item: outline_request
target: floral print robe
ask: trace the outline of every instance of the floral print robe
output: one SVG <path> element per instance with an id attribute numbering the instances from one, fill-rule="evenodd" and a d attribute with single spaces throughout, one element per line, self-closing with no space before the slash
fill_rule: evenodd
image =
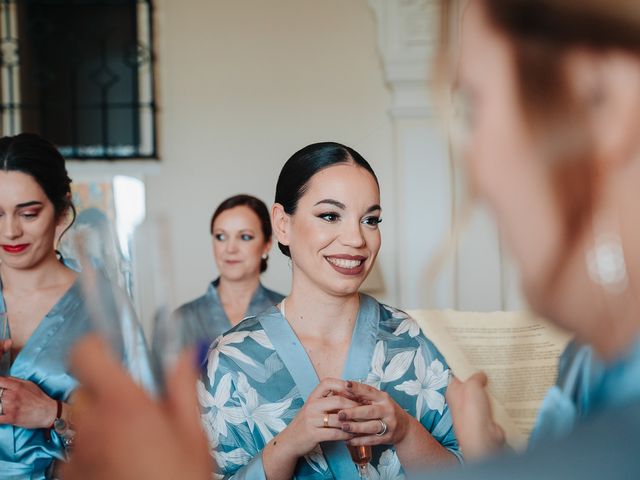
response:
<path id="1" fill-rule="evenodd" d="M 198 390 L 203 422 L 220 473 L 216 478 L 265 479 L 260 453 L 265 445 L 293 419 L 319 380 L 307 355 L 292 329 L 275 306 L 257 316 L 248 318 L 217 339 L 209 352 Z M 371 297 L 361 294 L 359 311 L 342 379 L 367 378 L 367 382 L 388 393 L 403 408 L 415 416 L 437 441 L 460 459 L 458 444 L 454 434 L 451 417 L 444 395 L 449 378 L 449 370 L 443 357 L 423 334 L 415 321 L 400 311 L 379 303 Z M 344 442 L 325 442 L 298 461 L 293 478 L 306 480 L 327 479 L 358 479 L 358 473 Z M 404 472 L 393 445 L 373 446 L 373 457 L 367 468 L 371 480 L 404 479 Z"/>

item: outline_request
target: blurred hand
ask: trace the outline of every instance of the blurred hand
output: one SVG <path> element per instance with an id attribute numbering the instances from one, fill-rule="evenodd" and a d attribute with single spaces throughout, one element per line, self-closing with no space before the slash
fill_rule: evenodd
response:
<path id="1" fill-rule="evenodd" d="M 483 458 L 496 452 L 504 445 L 505 439 L 504 430 L 494 421 L 489 397 L 485 389 L 488 381 L 486 374 L 479 372 L 473 375 L 467 380 L 462 382 L 455 378 L 451 380 L 446 392 L 446 399 L 452 416 L 455 433 L 465 459 L 470 460 Z"/>
<path id="2" fill-rule="evenodd" d="M 30 429 L 50 427 L 54 421 L 57 410 L 57 403 L 40 389 L 35 383 L 28 381 L 12 377 L 0 377 L 0 388 L 3 389 L 1 401 L 2 401 L 3 413 L 0 417 L 0 424 L 8 424 Z"/>
<path id="3" fill-rule="evenodd" d="M 77 399 L 82 405 L 73 405 L 73 418 L 76 434 L 70 463 L 63 467 L 63 478 L 70 480 L 104 479 L 135 480 L 151 479 L 156 480 L 209 480 L 215 468 L 201 426 L 195 386 L 197 375 L 192 354 L 182 354 L 174 371 L 167 379 L 167 398 L 160 402 L 153 400 L 130 378 L 100 339 L 92 337 L 84 340 L 75 347 L 71 357 L 72 370 L 82 386 Z"/>
<path id="4" fill-rule="evenodd" d="M 12 344 L 12 340 L 10 339 L 5 339 L 0 341 L 0 357 L 6 352 L 10 351 Z"/>
<path id="5" fill-rule="evenodd" d="M 397 404 L 389 394 L 371 386 L 353 381 L 349 381 L 348 390 L 362 405 L 340 411 L 338 415 L 343 430 L 358 435 L 347 443 L 355 445 L 399 444 L 405 437 L 412 418 L 406 411 Z M 382 429 L 381 419 L 386 425 L 387 432 L 382 435 L 377 435 Z"/>

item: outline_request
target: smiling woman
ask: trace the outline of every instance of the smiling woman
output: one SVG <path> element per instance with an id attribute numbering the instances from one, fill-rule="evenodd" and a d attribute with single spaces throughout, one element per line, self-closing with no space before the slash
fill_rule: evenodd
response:
<path id="1" fill-rule="evenodd" d="M 434 465 L 452 463 L 460 456 L 444 396 L 449 371 L 443 358 L 407 315 L 357 292 L 373 266 L 381 244 L 380 230 L 381 214 L 379 185 L 371 166 L 354 149 L 335 143 L 312 144 L 295 153 L 285 164 L 279 176 L 271 219 L 280 250 L 292 259 L 292 293 L 276 307 L 243 321 L 220 338 L 209 354 L 203 377 L 198 387 L 202 416 L 216 462 L 224 475 L 234 478 L 304 479 L 373 477 L 402 478 L 404 468 L 427 463 Z M 347 447 L 356 447 L 363 455 L 352 458 Z M 364 384 L 352 379 L 367 379 Z"/>
<path id="2" fill-rule="evenodd" d="M 235 195 L 223 201 L 216 209 L 211 219 L 210 226 L 215 260 L 220 276 L 211 282 L 205 294 L 179 307 L 175 313 L 178 322 L 181 345 L 209 344 L 220 335 L 246 317 L 257 314 L 282 300 L 283 295 L 264 287 L 260 281 L 260 274 L 267 270 L 268 255 L 272 242 L 272 229 L 268 210 L 265 204 L 257 198 L 249 195 Z M 163 332 L 157 328 L 154 337 L 154 349 L 158 354 L 164 343 Z"/>

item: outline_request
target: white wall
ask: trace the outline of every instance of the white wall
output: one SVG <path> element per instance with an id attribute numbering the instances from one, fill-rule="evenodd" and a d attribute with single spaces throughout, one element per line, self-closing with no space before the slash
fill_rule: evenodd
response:
<path id="1" fill-rule="evenodd" d="M 145 178 L 149 213 L 167 216 L 173 231 L 171 261 L 175 276 L 176 304 L 203 294 L 208 282 L 216 275 L 208 230 L 209 218 L 220 200 L 237 193 L 251 193 L 271 204 L 280 167 L 293 152 L 312 141 L 335 140 L 354 147 L 371 162 L 381 181 L 383 212 L 383 244 L 379 259 L 386 292 L 375 296 L 386 302 L 405 308 L 452 308 L 483 311 L 521 308 L 517 276 L 504 252 L 491 218 L 481 209 L 472 217 L 434 286 L 428 282 L 428 269 L 460 213 L 455 201 L 464 187 L 459 169 L 452 166 L 439 114 L 428 91 L 430 53 L 434 47 L 433 22 L 437 14 L 434 0 L 155 0 L 160 162 L 149 166 L 127 165 L 124 172 Z M 264 281 L 268 286 L 287 294 L 291 277 L 287 260 L 274 247 Z M 113 165 L 95 167 L 101 175 L 114 169 Z"/>
<path id="2" fill-rule="evenodd" d="M 395 219 L 395 183 L 392 156 L 392 127 L 388 112 L 390 101 L 376 44 L 376 27 L 372 11 L 365 0 L 156 0 L 156 33 L 161 166 L 158 173 L 147 176 L 148 212 L 165 214 L 171 221 L 173 232 L 173 258 L 178 302 L 183 302 L 201 294 L 215 274 L 208 230 L 209 217 L 219 201 L 241 191 L 254 194 L 270 204 L 274 196 L 275 183 L 281 166 L 294 151 L 311 142 L 333 140 L 352 146 L 371 162 L 381 181 L 383 214 L 383 244 L 380 259 L 387 292 L 382 299 L 396 304 Z M 287 293 L 289 282 L 289 267 L 284 257 L 274 248 L 264 281 L 270 287 Z"/>

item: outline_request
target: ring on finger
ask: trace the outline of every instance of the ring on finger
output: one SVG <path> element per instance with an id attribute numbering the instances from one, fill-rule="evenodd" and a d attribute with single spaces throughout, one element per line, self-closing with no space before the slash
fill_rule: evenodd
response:
<path id="1" fill-rule="evenodd" d="M 323 428 L 328 428 L 329 426 L 329 414 L 327 413 L 325 413 L 323 417 Z"/>
<path id="2" fill-rule="evenodd" d="M 4 393 L 6 389 L 4 387 L 0 387 L 0 400 L 1 400 Z"/>
<path id="3" fill-rule="evenodd" d="M 387 424 L 380 418 L 376 420 L 378 420 L 380 424 L 380 430 L 375 434 L 378 436 L 383 436 L 386 432 L 387 434 L 388 429 Z"/>

